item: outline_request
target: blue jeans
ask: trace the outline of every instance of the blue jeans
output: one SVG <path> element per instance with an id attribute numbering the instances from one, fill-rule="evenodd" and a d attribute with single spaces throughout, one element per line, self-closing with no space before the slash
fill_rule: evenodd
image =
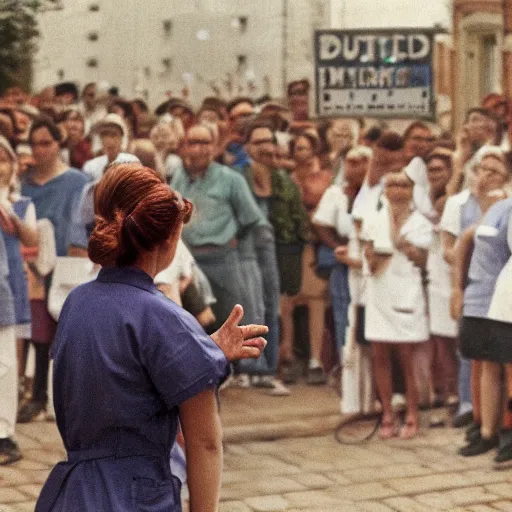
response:
<path id="1" fill-rule="evenodd" d="M 346 265 L 339 263 L 334 266 L 329 277 L 329 291 L 332 303 L 335 331 L 336 346 L 338 354 L 341 358 L 342 352 L 342 348 L 344 344 L 346 331 L 348 324 L 348 309 L 350 302 L 350 295 L 348 283 L 348 269 Z"/>
<path id="2" fill-rule="evenodd" d="M 264 308 L 264 323 L 268 326 L 269 331 L 266 337 L 267 341 L 267 345 L 261 357 L 256 360 L 246 360 L 241 362 L 241 372 L 259 375 L 275 375 L 277 371 L 279 352 L 279 339 L 280 335 L 279 326 L 279 309 L 280 287 L 275 245 L 274 239 L 271 232 L 265 232 L 255 238 L 255 250 L 259 269 L 261 274 L 262 292 Z"/>

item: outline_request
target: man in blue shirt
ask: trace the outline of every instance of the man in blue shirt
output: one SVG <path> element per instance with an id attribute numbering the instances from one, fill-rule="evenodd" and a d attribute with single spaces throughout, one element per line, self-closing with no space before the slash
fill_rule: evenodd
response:
<path id="1" fill-rule="evenodd" d="M 217 320 L 213 328 L 218 328 L 228 317 L 234 305 L 240 302 L 244 307 L 245 313 L 244 322 L 255 323 L 251 311 L 257 310 L 252 297 L 251 282 L 244 282 L 239 251 L 240 244 L 247 248 L 245 242 L 252 231 L 261 226 L 266 226 L 267 222 L 255 201 L 245 179 L 235 171 L 213 161 L 215 150 L 215 138 L 211 130 L 205 126 L 195 125 L 188 130 L 184 141 L 183 156 L 184 168 L 176 171 L 171 184 L 174 189 L 195 204 L 191 221 L 183 228 L 182 237 L 199 265 L 210 281 L 217 303 L 212 306 Z M 256 280 L 262 276 L 254 276 Z"/>

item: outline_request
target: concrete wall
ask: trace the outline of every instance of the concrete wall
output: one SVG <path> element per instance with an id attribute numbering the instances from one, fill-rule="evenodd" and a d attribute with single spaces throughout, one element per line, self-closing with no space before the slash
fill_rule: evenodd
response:
<path id="1" fill-rule="evenodd" d="M 284 93 L 283 82 L 307 77 L 313 84 L 314 72 L 313 49 L 313 33 L 315 29 L 335 27 L 349 28 L 407 26 L 433 26 L 436 22 L 448 27 L 450 18 L 449 0 L 434 0 L 422 3 L 409 0 L 297 0 L 161 0 L 63 0 L 63 10 L 43 12 L 39 18 L 41 36 L 34 66 L 34 86 L 35 90 L 62 80 L 73 80 L 82 85 L 90 81 L 106 80 L 113 85 L 119 85 L 122 95 L 145 97 L 153 107 L 171 94 L 180 96 L 184 87 L 188 88 L 190 100 L 194 103 L 218 89 L 224 98 L 246 93 L 256 96 L 267 93 L 278 98 Z M 240 29 L 239 18 L 247 17 L 246 31 Z M 98 41 L 89 41 L 90 32 L 98 35 Z M 97 68 L 86 64 L 91 59 L 97 59 Z M 171 22 L 170 32 L 164 29 L 165 19 Z M 91 4 L 99 5 L 99 12 L 90 11 Z M 239 56 L 245 56 L 245 65 L 239 65 Z"/>

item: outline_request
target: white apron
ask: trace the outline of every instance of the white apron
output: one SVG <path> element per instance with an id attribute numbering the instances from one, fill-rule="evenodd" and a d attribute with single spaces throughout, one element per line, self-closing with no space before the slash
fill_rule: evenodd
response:
<path id="1" fill-rule="evenodd" d="M 451 318 L 450 313 L 451 277 L 451 266 L 443 259 L 443 251 L 440 234 L 438 226 L 434 226 L 434 231 L 433 242 L 429 252 L 427 264 L 428 278 L 428 291 L 430 332 L 435 335 L 453 338 L 457 337 L 458 333 L 458 323 Z"/>
<path id="2" fill-rule="evenodd" d="M 390 260 L 379 276 L 373 275 L 368 279 L 365 331 L 365 336 L 369 341 L 380 342 L 423 342 L 429 340 L 429 328 L 427 314 L 427 304 L 420 269 L 414 266 L 403 253 L 395 249 L 391 241 L 388 211 L 383 207 L 375 219 L 373 244 L 376 251 L 391 254 Z M 401 228 L 400 235 L 416 246 L 426 250 L 432 242 L 432 227 L 429 221 L 415 210 Z"/>

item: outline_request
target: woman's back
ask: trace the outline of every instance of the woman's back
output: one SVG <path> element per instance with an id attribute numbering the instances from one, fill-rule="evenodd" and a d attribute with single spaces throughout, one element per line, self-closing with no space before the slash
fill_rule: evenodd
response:
<path id="1" fill-rule="evenodd" d="M 174 437 L 177 415 L 176 406 L 191 396 L 202 379 L 217 379 L 213 368 L 217 368 L 220 377 L 225 370 L 225 359 L 222 353 L 191 316 L 168 299 L 156 289 L 150 276 L 135 268 L 102 269 L 97 280 L 80 287 L 71 293 L 63 309 L 54 346 L 54 394 L 58 425 L 67 448 L 73 450 L 86 448 L 111 429 L 120 428 L 139 430 L 152 442 L 164 443 L 170 450 Z"/>

